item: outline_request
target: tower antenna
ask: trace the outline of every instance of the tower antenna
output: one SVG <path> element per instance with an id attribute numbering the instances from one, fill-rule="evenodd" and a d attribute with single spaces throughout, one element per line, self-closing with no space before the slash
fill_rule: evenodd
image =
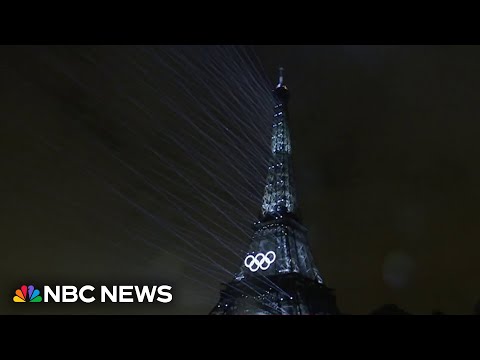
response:
<path id="1" fill-rule="evenodd" d="M 285 69 L 283 67 L 279 67 L 279 78 L 277 88 L 278 88 L 284 85 L 284 73 Z"/>

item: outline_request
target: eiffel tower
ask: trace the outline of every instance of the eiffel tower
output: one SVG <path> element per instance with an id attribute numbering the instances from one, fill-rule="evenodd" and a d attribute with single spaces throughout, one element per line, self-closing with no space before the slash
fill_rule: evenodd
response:
<path id="1" fill-rule="evenodd" d="M 332 290 L 326 286 L 316 266 L 308 243 L 307 230 L 300 220 L 292 167 L 292 149 L 288 124 L 288 111 L 289 91 L 284 82 L 283 67 L 280 71 L 278 84 L 273 92 L 275 103 L 272 129 L 271 154 L 260 217 L 253 226 L 254 232 L 249 250 L 238 273 L 230 283 L 222 284 L 219 303 L 211 310 L 210 315 L 307 315 L 338 314 L 335 295 Z"/>

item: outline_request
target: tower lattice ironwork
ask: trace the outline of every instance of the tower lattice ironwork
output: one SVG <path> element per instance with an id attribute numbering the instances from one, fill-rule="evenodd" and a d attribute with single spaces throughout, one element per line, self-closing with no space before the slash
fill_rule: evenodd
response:
<path id="1" fill-rule="evenodd" d="M 273 92 L 275 104 L 272 128 L 271 155 L 259 220 L 255 224 L 251 244 L 239 271 L 232 282 L 223 285 L 219 302 L 210 313 L 214 315 L 249 315 L 270 314 L 274 315 L 285 314 L 293 315 L 300 314 L 337 314 L 334 294 L 324 283 L 319 271 L 316 266 L 308 242 L 307 231 L 298 214 L 298 206 L 292 164 L 292 148 L 288 122 L 288 111 L 289 91 L 284 82 L 284 73 L 281 67 L 278 84 Z"/>

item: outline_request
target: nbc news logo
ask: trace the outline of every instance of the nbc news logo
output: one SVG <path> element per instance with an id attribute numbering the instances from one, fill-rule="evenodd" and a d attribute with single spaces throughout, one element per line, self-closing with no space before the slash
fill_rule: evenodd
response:
<path id="1" fill-rule="evenodd" d="M 15 295 L 13 299 L 14 302 L 42 302 L 42 298 L 40 295 L 40 291 L 33 286 L 34 285 L 29 285 L 28 287 L 24 285 L 19 288 L 16 290 Z"/>
<path id="2" fill-rule="evenodd" d="M 55 286 L 53 290 L 50 286 L 44 286 L 44 299 L 40 295 L 40 291 L 32 285 L 23 285 L 15 291 L 15 295 L 12 300 L 17 303 L 28 302 L 37 302 L 73 303 L 80 301 L 84 303 L 91 303 L 96 301 L 95 293 L 96 289 L 90 285 L 85 285 L 79 289 L 75 286 L 66 285 L 62 286 Z M 104 286 L 100 286 L 100 302 L 122 303 L 145 302 L 154 303 L 152 302 L 170 303 L 173 297 L 171 291 L 172 287 L 167 285 L 160 286 L 114 286 L 110 287 Z"/>

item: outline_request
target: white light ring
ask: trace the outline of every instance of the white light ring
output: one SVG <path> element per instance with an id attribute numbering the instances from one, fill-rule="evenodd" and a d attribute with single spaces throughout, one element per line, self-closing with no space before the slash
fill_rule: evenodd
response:
<path id="1" fill-rule="evenodd" d="M 269 263 L 273 263 L 276 259 L 276 255 L 275 252 L 271 251 L 269 251 L 269 252 L 265 254 L 265 257 L 271 262 Z M 269 257 L 270 255 L 274 257 L 271 260 Z"/>
<path id="2" fill-rule="evenodd" d="M 244 262 L 245 266 L 249 268 L 252 264 L 253 261 L 254 263 L 255 257 L 251 255 L 249 255 L 245 258 Z M 249 262 L 250 257 L 251 259 Z"/>
<path id="3" fill-rule="evenodd" d="M 266 262 L 262 262 L 260 266 L 260 269 L 264 271 L 268 269 L 270 267 L 271 263 Z M 266 264 L 266 266 L 262 265 L 265 264 Z"/>

